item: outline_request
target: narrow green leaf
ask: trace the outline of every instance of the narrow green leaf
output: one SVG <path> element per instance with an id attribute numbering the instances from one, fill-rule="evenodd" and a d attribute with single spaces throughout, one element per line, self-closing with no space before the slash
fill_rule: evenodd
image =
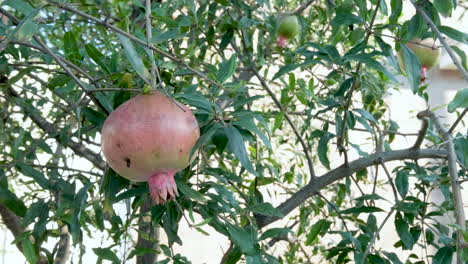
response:
<path id="1" fill-rule="evenodd" d="M 102 259 L 111 261 L 113 263 L 120 263 L 120 260 L 114 252 L 109 248 L 92 248 L 93 252 L 100 258 Z"/>
<path id="2" fill-rule="evenodd" d="M 235 73 L 237 66 L 237 57 L 236 55 L 232 55 L 230 59 L 221 63 L 217 74 L 217 79 L 220 83 L 224 83 L 227 80 Z"/>
<path id="3" fill-rule="evenodd" d="M 20 12 L 24 15 L 27 15 L 34 11 L 34 8 L 27 2 L 23 0 L 7 0 L 3 2 L 3 5 L 8 6 L 9 6 Z"/>
<path id="4" fill-rule="evenodd" d="M 396 81 L 396 79 L 386 68 L 381 65 L 381 63 L 371 57 L 373 56 L 369 54 L 360 53 L 362 54 L 357 54 L 347 55 L 343 58 L 350 60 L 354 60 L 363 63 L 368 66 L 372 68 L 385 74 L 390 80 L 395 81 Z"/>
<path id="5" fill-rule="evenodd" d="M 229 234 L 230 238 L 241 251 L 245 254 L 250 256 L 255 255 L 259 251 L 259 247 L 256 240 L 256 232 L 253 232 L 253 230 L 246 230 L 234 225 L 230 224 L 226 224 L 226 227 Z"/>
<path id="6" fill-rule="evenodd" d="M 305 245 L 307 246 L 311 245 L 321 232 L 322 233 L 326 233 L 331 224 L 331 222 L 327 220 L 323 219 L 322 219 L 318 221 L 313 225 L 312 226 L 306 238 Z"/>
<path id="7" fill-rule="evenodd" d="M 283 66 L 282 66 L 275 75 L 274 75 L 272 80 L 274 80 L 280 77 L 285 74 L 290 72 L 296 69 L 302 65 L 299 64 L 287 64 Z"/>
<path id="8" fill-rule="evenodd" d="M 252 212 L 264 215 L 269 216 L 283 217 L 284 216 L 282 212 L 278 209 L 272 206 L 271 203 L 264 202 L 266 203 L 262 203 L 256 204 L 250 207 L 250 209 Z"/>
<path id="9" fill-rule="evenodd" d="M 405 66 L 406 71 L 413 93 L 417 92 L 419 87 L 421 75 L 420 74 L 421 66 L 419 61 L 416 55 L 405 45 L 401 45 L 401 49 L 403 57 L 403 62 Z"/>
<path id="10" fill-rule="evenodd" d="M 22 242 L 21 244 L 22 246 L 22 250 L 23 254 L 27 260 L 30 264 L 36 264 L 38 261 L 38 256 L 33 245 L 27 236 Z"/>
<path id="11" fill-rule="evenodd" d="M 25 176 L 30 177 L 38 184 L 43 188 L 45 189 L 49 189 L 50 188 L 50 184 L 49 182 L 41 171 L 37 170 L 30 166 L 26 164 L 22 163 L 17 163 L 17 165 L 20 170 Z"/>
<path id="12" fill-rule="evenodd" d="M 183 195 L 192 200 L 198 201 L 199 202 L 206 203 L 207 199 L 202 194 L 191 188 L 186 184 L 180 181 L 177 181 L 177 186 L 179 190 Z"/>
<path id="13" fill-rule="evenodd" d="M 267 230 L 260 236 L 259 241 L 264 240 L 270 238 L 279 237 L 287 235 L 290 232 L 292 232 L 290 228 L 272 228 Z"/>
<path id="14" fill-rule="evenodd" d="M 468 34 L 457 30 L 448 26 L 439 26 L 438 29 L 443 33 L 450 38 L 463 43 L 466 44 L 468 44 Z"/>
<path id="15" fill-rule="evenodd" d="M 406 197 L 409 187 L 409 182 L 408 177 L 409 179 L 408 173 L 405 171 L 398 171 L 398 172 L 395 179 L 395 184 L 397 189 L 399 193 L 403 199 Z"/>
<path id="16" fill-rule="evenodd" d="M 123 47 L 128 60 L 134 69 L 138 74 L 145 82 L 149 82 L 150 76 L 150 75 L 138 54 L 136 50 L 131 41 L 127 38 L 119 34 L 117 35 Z"/>
<path id="17" fill-rule="evenodd" d="M 83 47 L 85 47 L 86 52 L 93 61 L 98 65 L 107 73 L 111 73 L 111 71 L 107 64 L 109 64 L 104 56 L 94 45 L 90 44 L 87 44 Z"/>
<path id="18" fill-rule="evenodd" d="M 448 105 L 448 111 L 452 113 L 453 112 L 458 108 L 467 108 L 468 106 L 468 88 L 463 88 L 457 92 L 454 98 Z"/>
<path id="19" fill-rule="evenodd" d="M 453 51 L 455 51 L 461 60 L 461 63 L 464 69 L 468 71 L 468 67 L 467 58 L 465 53 L 462 49 L 457 46 L 453 46 L 455 45 L 451 46 L 449 47 L 451 47 Z"/>
<path id="20" fill-rule="evenodd" d="M 224 130 L 229 140 L 228 145 L 229 148 L 239 160 L 243 167 L 253 174 L 255 175 L 256 173 L 249 158 L 243 139 L 242 135 L 240 133 L 236 128 L 232 126 L 229 126 L 224 128 Z"/>
<path id="21" fill-rule="evenodd" d="M 395 222 L 394 220 L 396 230 L 403 244 L 403 249 L 410 249 L 412 248 L 414 243 L 413 238 L 410 232 L 409 231 L 409 225 L 408 223 L 403 217 L 400 213 L 397 213 L 395 217 Z"/>
<path id="22" fill-rule="evenodd" d="M 63 48 L 66 56 L 66 58 L 75 63 L 81 61 L 82 57 L 80 53 L 77 41 L 73 32 L 69 31 L 64 34 L 64 44 Z"/>
<path id="23" fill-rule="evenodd" d="M 436 253 L 433 259 L 433 264 L 451 264 L 452 262 L 453 253 L 455 253 L 455 249 L 451 246 L 448 246 L 440 248 L 439 249 Z"/>
<path id="24" fill-rule="evenodd" d="M 452 0 L 434 0 L 434 5 L 439 12 L 441 14 L 445 17 L 449 17 L 451 16 L 454 5 Z"/>
<path id="25" fill-rule="evenodd" d="M 319 140 L 318 149 L 317 149 L 320 162 L 327 168 L 330 169 L 330 162 L 328 158 L 328 144 L 329 140 L 333 138 L 335 136 L 330 133 L 326 132 Z"/>
<path id="26" fill-rule="evenodd" d="M 382 209 L 374 206 L 359 206 L 357 207 L 349 208 L 341 211 L 341 214 L 353 214 L 368 213 L 385 212 Z"/>

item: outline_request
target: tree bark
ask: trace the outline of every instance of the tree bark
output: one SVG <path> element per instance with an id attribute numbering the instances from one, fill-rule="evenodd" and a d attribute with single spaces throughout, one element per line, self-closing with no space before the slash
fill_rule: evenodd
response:
<path id="1" fill-rule="evenodd" d="M 143 248 L 155 250 L 157 249 L 158 245 L 156 241 L 158 238 L 158 232 L 157 228 L 153 226 L 151 220 L 151 216 L 146 214 L 150 213 L 151 207 L 151 200 L 147 199 L 142 205 L 140 209 L 140 215 L 138 219 L 138 238 L 136 248 Z M 137 257 L 137 264 L 152 264 L 156 262 L 157 258 L 157 253 L 148 253 Z M 148 235 L 149 240 L 145 239 L 142 235 Z"/>

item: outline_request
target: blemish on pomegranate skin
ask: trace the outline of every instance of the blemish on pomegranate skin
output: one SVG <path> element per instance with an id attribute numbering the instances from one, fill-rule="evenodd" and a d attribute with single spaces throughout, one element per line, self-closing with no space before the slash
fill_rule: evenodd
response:
<path id="1" fill-rule="evenodd" d="M 179 152 L 182 153 L 182 149 L 179 149 Z"/>
<path id="2" fill-rule="evenodd" d="M 124 159 L 126 163 L 126 166 L 129 168 L 131 166 L 131 162 L 130 158 L 127 157 L 125 158 Z"/>
<path id="3" fill-rule="evenodd" d="M 119 149 L 120 147 L 121 149 L 122 145 L 121 143 L 117 143 L 116 145 Z"/>

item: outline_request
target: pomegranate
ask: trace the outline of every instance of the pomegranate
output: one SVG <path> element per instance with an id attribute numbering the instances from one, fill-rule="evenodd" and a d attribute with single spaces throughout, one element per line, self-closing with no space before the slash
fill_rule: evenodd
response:
<path id="1" fill-rule="evenodd" d="M 139 182 L 148 181 L 151 198 L 155 204 L 163 204 L 167 201 L 173 199 L 178 195 L 177 188 L 174 178 L 175 173 L 189 165 L 190 161 L 190 152 L 200 135 L 198 123 L 192 112 L 189 108 L 159 92 L 153 92 L 149 94 L 141 94 L 125 102 L 112 112 L 104 123 L 101 131 L 102 139 L 101 146 L 105 157 L 110 167 L 123 177 L 133 181 Z"/>
<path id="2" fill-rule="evenodd" d="M 278 38 L 278 42 L 277 42 L 279 47 L 285 47 L 287 43 L 287 40 L 294 38 L 299 32 L 299 24 L 298 20 L 296 16 L 287 16 L 283 18 L 282 18 L 279 25 L 277 30 Z"/>
<path id="3" fill-rule="evenodd" d="M 419 39 L 414 39 L 406 44 L 406 45 L 417 57 L 421 65 L 421 82 L 424 82 L 426 78 L 426 72 L 430 69 L 435 66 L 439 63 L 440 53 L 440 49 L 436 45 L 435 40 L 431 38 L 427 38 L 423 40 Z M 401 68 L 405 72 L 405 67 L 403 61 L 403 55 L 401 50 L 400 50 L 397 57 Z"/>

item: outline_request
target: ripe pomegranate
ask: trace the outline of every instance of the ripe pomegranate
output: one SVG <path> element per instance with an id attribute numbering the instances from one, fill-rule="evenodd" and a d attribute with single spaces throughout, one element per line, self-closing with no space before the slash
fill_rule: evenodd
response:
<path id="1" fill-rule="evenodd" d="M 299 24 L 298 20 L 296 16 L 287 16 L 282 18 L 279 25 L 277 30 L 278 38 L 278 42 L 277 42 L 279 47 L 285 47 L 287 43 L 286 44 L 287 40 L 294 38 L 299 32 Z"/>
<path id="2" fill-rule="evenodd" d="M 192 112 L 189 108 L 159 92 L 153 92 L 149 94 L 141 94 L 127 101 L 114 110 L 105 121 L 101 132 L 102 138 L 101 146 L 105 157 L 110 167 L 125 178 L 138 182 L 148 181 L 151 198 L 155 204 L 163 204 L 167 201 L 175 198 L 178 194 L 174 176 L 176 172 L 188 166 L 190 162 L 190 152 L 200 135 L 198 123 Z"/>
<path id="3" fill-rule="evenodd" d="M 418 39 L 414 39 L 406 44 L 406 45 L 417 57 L 421 65 L 421 82 L 424 82 L 426 78 L 426 72 L 430 69 L 435 66 L 439 63 L 440 53 L 440 48 L 437 47 L 434 39 L 430 38 L 423 39 L 425 40 Z M 401 50 L 400 50 L 397 57 L 401 68 L 405 72 L 405 67 L 403 61 L 403 55 Z"/>

